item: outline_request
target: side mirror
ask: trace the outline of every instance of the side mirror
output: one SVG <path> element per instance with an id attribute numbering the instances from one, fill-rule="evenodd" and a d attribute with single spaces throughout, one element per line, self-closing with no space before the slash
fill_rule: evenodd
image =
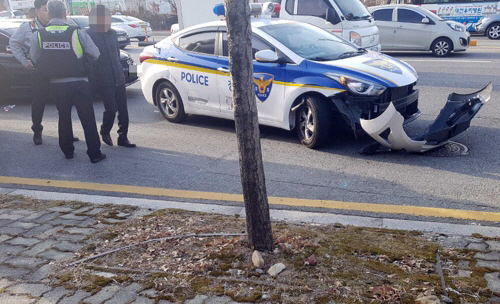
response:
<path id="1" fill-rule="evenodd" d="M 334 25 L 340 23 L 341 21 L 340 17 L 334 9 L 330 8 L 329 7 L 326 11 L 326 18 L 325 16 L 326 21 Z"/>
<path id="2" fill-rule="evenodd" d="M 430 22 L 429 18 L 425 17 L 426 18 L 423 18 L 421 22 L 424 24 L 430 24 Z"/>
<path id="3" fill-rule="evenodd" d="M 256 61 L 264 63 L 275 63 L 279 61 L 279 57 L 278 56 L 274 51 L 270 50 L 263 50 L 256 53 L 255 56 Z"/>

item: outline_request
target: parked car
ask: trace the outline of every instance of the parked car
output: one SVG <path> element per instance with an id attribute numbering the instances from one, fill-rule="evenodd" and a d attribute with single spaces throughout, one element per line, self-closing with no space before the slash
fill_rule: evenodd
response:
<path id="1" fill-rule="evenodd" d="M 118 37 L 118 41 L 121 49 L 125 49 L 127 47 L 126 46 L 130 45 L 130 39 L 128 35 L 127 31 L 124 30 L 120 28 L 112 26 L 111 28 L 116 31 Z M 85 30 L 89 28 L 89 17 L 87 16 L 80 16 L 75 15 L 71 16 L 67 16 L 69 17 L 67 18 L 69 22 L 73 21 L 76 25 Z"/>
<path id="2" fill-rule="evenodd" d="M 479 22 L 474 25 L 476 32 L 482 34 L 486 35 L 489 39 L 500 39 L 500 13 L 485 17 L 481 18 Z"/>
<path id="3" fill-rule="evenodd" d="M 173 24 L 172 23 L 170 30 L 170 35 L 171 35 L 177 32 L 178 30 L 179 32 L 180 27 L 179 29 L 179 24 L 177 23 Z"/>
<path id="4" fill-rule="evenodd" d="M 146 38 L 146 34 L 149 38 L 152 34 L 152 30 L 149 23 L 134 17 L 121 15 L 112 15 L 112 26 L 120 28 L 127 31 L 130 38 L 136 38 L 140 41 L 144 41 Z"/>
<path id="5" fill-rule="evenodd" d="M 0 19 L 7 18 L 25 18 L 27 17 L 25 13 L 24 12 L 19 10 L 14 10 L 16 11 L 1 11 L 0 14 Z"/>
<path id="6" fill-rule="evenodd" d="M 30 72 L 23 67 L 14 57 L 10 51 L 9 44 L 9 40 L 12 35 L 19 27 L 21 23 L 17 22 L 0 22 L 0 97 L 7 99 L 25 99 L 29 100 L 31 97 L 31 89 L 32 85 Z M 126 80 L 127 86 L 132 84 L 138 80 L 137 74 L 135 70 L 135 64 L 130 55 L 124 51 L 120 51 L 120 60 Z"/>
<path id="7" fill-rule="evenodd" d="M 426 9 L 415 5 L 384 5 L 371 7 L 369 9 L 376 21 L 380 34 L 380 42 L 382 46 L 382 51 L 431 51 L 436 56 L 441 57 L 448 56 L 451 52 L 466 51 L 470 42 L 470 34 L 464 25 L 455 21 L 445 20 Z"/>

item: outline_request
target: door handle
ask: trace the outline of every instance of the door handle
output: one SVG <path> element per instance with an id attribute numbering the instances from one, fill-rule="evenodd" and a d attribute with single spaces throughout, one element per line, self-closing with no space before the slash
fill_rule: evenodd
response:
<path id="1" fill-rule="evenodd" d="M 167 57 L 167 60 L 173 62 L 178 62 L 179 60 L 175 57 Z"/>
<path id="2" fill-rule="evenodd" d="M 230 70 L 228 68 L 222 67 L 217 68 L 218 71 L 225 73 L 230 73 Z"/>

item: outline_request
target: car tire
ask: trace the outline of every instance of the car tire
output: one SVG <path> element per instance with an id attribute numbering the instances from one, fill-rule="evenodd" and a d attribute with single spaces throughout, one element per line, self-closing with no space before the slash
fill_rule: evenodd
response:
<path id="1" fill-rule="evenodd" d="M 331 111 L 324 100 L 315 96 L 309 96 L 305 98 L 305 103 L 297 110 L 296 119 L 296 127 L 298 136 L 302 145 L 312 149 L 317 148 L 326 143 L 330 138 L 332 128 L 331 115 Z"/>
<path id="2" fill-rule="evenodd" d="M 146 37 L 138 37 L 137 39 L 142 42 L 143 41 L 147 40 L 146 39 Z"/>
<path id="3" fill-rule="evenodd" d="M 164 81 L 158 85 L 155 91 L 155 100 L 159 110 L 162 115 L 169 121 L 174 123 L 178 123 L 183 121 L 186 117 L 184 109 L 182 100 L 177 90 L 170 82 Z"/>
<path id="4" fill-rule="evenodd" d="M 437 39 L 433 42 L 431 46 L 431 50 L 434 55 L 435 56 L 440 57 L 444 57 L 449 56 L 453 49 L 453 45 L 450 39 L 442 37 Z"/>
<path id="5" fill-rule="evenodd" d="M 500 23 L 493 23 L 487 28 L 486 32 L 486 36 L 490 39 L 497 40 L 495 39 L 500 39 Z"/>

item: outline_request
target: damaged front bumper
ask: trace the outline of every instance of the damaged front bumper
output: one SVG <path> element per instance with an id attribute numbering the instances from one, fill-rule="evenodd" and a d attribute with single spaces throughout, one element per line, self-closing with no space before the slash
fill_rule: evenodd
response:
<path id="1" fill-rule="evenodd" d="M 360 122 L 364 131 L 377 141 L 378 145 L 371 145 L 362 149 L 361 153 L 372 154 L 381 146 L 391 150 L 403 150 L 421 153 L 437 148 L 445 144 L 452 138 L 468 129 L 472 119 L 477 113 L 485 102 L 489 101 L 492 91 L 492 83 L 489 83 L 486 87 L 479 91 L 471 94 L 461 94 L 453 93 L 449 95 L 448 100 L 446 104 L 436 119 L 429 127 L 425 133 L 410 139 L 402 127 L 405 119 L 396 109 L 392 103 L 388 107 L 384 112 L 374 119 L 361 119 Z"/>

